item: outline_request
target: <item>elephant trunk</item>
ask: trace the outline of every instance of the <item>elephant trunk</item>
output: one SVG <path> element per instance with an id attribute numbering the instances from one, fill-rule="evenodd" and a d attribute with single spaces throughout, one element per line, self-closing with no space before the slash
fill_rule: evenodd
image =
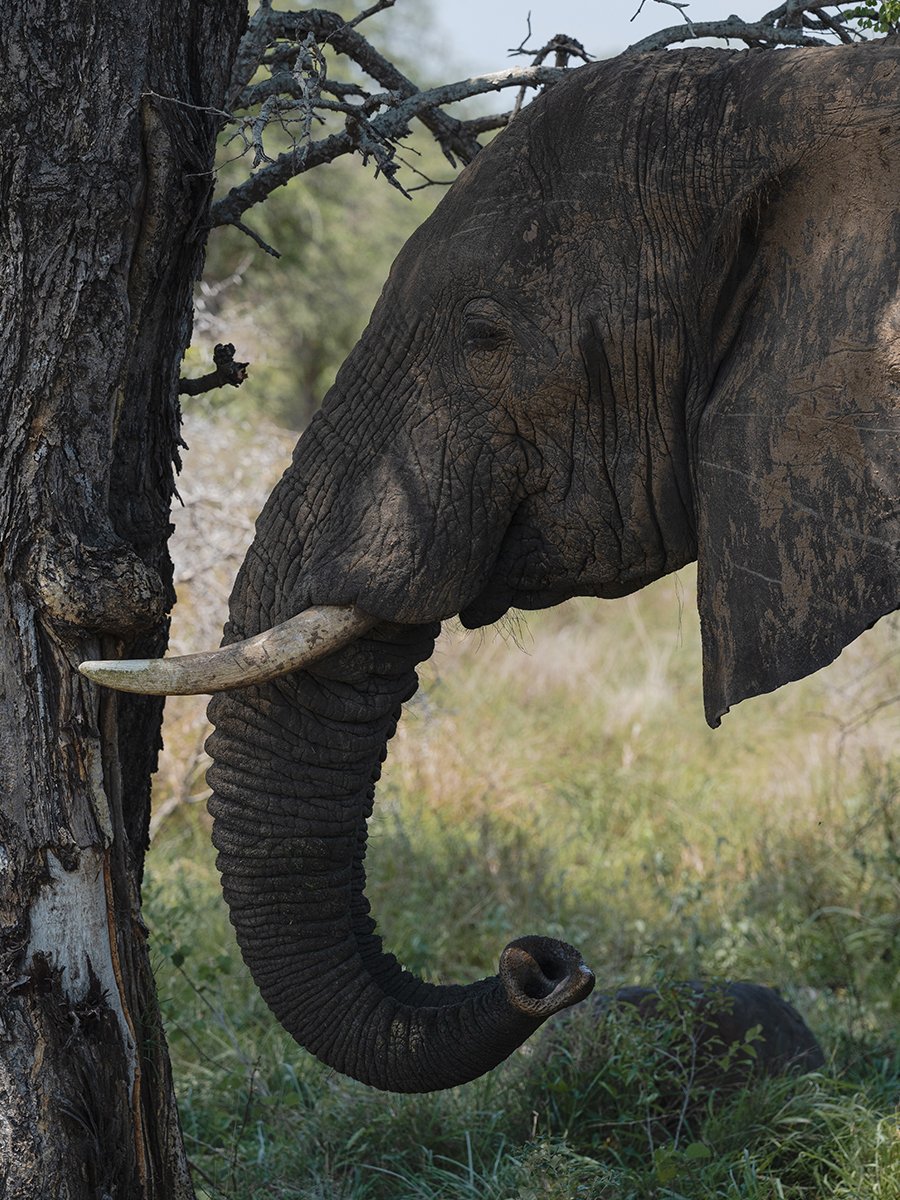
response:
<path id="1" fill-rule="evenodd" d="M 436 1090 L 471 1080 L 502 1061 L 553 1013 L 586 996 L 594 979 L 572 947 L 551 939 L 530 936 L 510 943 L 501 955 L 499 975 L 465 986 L 438 986 L 418 980 L 382 949 L 365 894 L 366 823 L 372 809 L 374 788 L 403 704 L 417 688 L 415 665 L 431 653 L 437 626 L 381 627 L 318 666 L 280 681 L 217 696 L 210 707 L 216 729 L 210 740 L 213 830 L 226 897 L 243 954 L 265 999 L 290 1034 L 325 1063 L 377 1088 L 405 1092 Z"/>

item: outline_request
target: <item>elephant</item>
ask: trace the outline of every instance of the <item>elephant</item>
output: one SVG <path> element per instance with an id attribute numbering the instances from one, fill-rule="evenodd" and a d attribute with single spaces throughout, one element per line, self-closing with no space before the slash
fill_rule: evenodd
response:
<path id="1" fill-rule="evenodd" d="M 543 936 L 518 937 L 503 950 L 497 975 L 464 986 L 420 981 L 382 947 L 364 890 L 367 823 L 387 747 L 445 618 L 479 629 L 515 609 L 542 609 L 578 595 L 614 600 L 697 559 L 706 720 L 715 728 L 734 704 L 815 672 L 897 604 L 896 400 L 900 378 L 900 215 L 900 49 L 884 44 L 775 52 L 694 50 L 619 57 L 575 69 L 521 112 L 471 163 L 399 254 L 371 318 L 265 506 L 233 592 L 223 649 L 180 661 L 86 666 L 96 679 L 136 691 L 211 691 L 210 804 L 224 890 L 243 955 L 269 1007 L 296 1039 L 330 1066 L 378 1088 L 415 1093 L 469 1081 L 503 1060 L 552 1014 L 586 997 L 595 979 L 575 948 Z"/>

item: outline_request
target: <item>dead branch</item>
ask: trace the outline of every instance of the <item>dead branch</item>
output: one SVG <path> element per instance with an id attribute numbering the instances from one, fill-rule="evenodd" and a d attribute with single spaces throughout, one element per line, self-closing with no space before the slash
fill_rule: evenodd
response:
<path id="1" fill-rule="evenodd" d="M 277 253 L 241 222 L 242 214 L 297 175 L 349 153 L 358 153 L 406 195 L 398 177 L 397 141 L 406 136 L 415 117 L 432 133 L 452 165 L 470 162 L 480 148 L 479 134 L 504 127 L 521 110 L 526 89 L 547 86 L 561 78 L 573 57 L 586 62 L 592 57 L 576 39 L 560 33 L 538 50 L 526 47 L 531 37 L 530 13 L 526 38 L 510 53 L 532 55 L 532 64 L 422 91 L 359 32 L 357 26 L 375 14 L 392 7 L 394 0 L 379 0 L 350 21 L 322 8 L 289 13 L 272 8 L 270 0 L 261 0 L 239 49 L 230 89 L 232 112 L 251 110 L 251 116 L 233 118 L 245 150 L 253 150 L 253 174 L 212 206 L 211 225 L 232 224 L 244 230 L 269 253 Z M 656 51 L 686 40 L 709 38 L 739 41 L 750 47 L 815 46 L 854 41 L 864 36 L 853 23 L 856 4 L 823 0 L 787 0 L 753 23 L 733 15 L 724 20 L 697 22 L 688 17 L 689 0 L 654 0 L 679 10 L 685 23 L 662 30 L 633 44 L 625 53 Z M 518 88 L 517 99 L 509 112 L 462 120 L 443 112 L 445 104 L 508 87 Z M 381 90 L 369 90 L 359 82 L 330 80 L 325 47 L 349 60 Z M 277 121 L 283 128 L 297 127 L 294 147 L 272 159 L 265 151 L 262 138 L 269 124 Z M 313 141 L 313 123 L 329 125 L 333 132 Z M 259 65 L 269 70 L 268 78 L 251 83 Z M 334 118 L 343 117 L 343 129 L 334 130 Z M 556 67 L 542 65 L 552 53 Z M 636 16 L 648 1 L 640 0 Z"/>
<path id="2" fill-rule="evenodd" d="M 353 28 L 370 17 L 380 12 L 390 8 L 395 4 L 396 0 L 378 0 L 378 2 L 358 15 L 352 20 L 347 23 L 348 28 Z"/>
<path id="3" fill-rule="evenodd" d="M 225 385 L 236 387 L 240 387 L 247 377 L 248 362 L 238 362 L 234 360 L 235 348 L 233 344 L 217 344 L 214 349 L 215 371 L 196 379 L 183 378 L 179 380 L 178 395 L 196 396 Z"/>
<path id="4" fill-rule="evenodd" d="M 689 19 L 683 0 L 654 0 L 683 11 L 685 23 L 659 31 L 630 46 L 624 53 L 644 52 L 663 49 L 674 44 L 699 38 L 714 38 L 742 41 L 750 47 L 767 48 L 778 46 L 819 46 L 832 44 L 827 38 L 831 34 L 843 42 L 859 40 L 863 34 L 851 24 L 857 4 L 824 0 L 788 0 L 767 13 L 756 22 L 747 22 L 733 14 L 724 20 L 699 22 Z M 824 37 L 811 36 L 807 31 L 822 33 Z M 642 0 L 635 17 L 647 1 Z M 826 9 L 835 10 L 829 14 Z"/>
<path id="5" fill-rule="evenodd" d="M 821 46 L 829 44 L 821 38 L 809 36 L 801 30 L 764 23 L 748 23 L 737 17 L 730 17 L 724 21 L 694 22 L 689 32 L 687 25 L 671 27 L 657 32 L 629 46 L 625 53 L 635 53 L 658 50 L 694 38 L 717 38 L 742 41 L 750 47 L 797 46 Z"/>
<path id="6" fill-rule="evenodd" d="M 388 147 L 395 139 L 406 135 L 412 119 L 438 106 L 477 95 L 525 84 L 532 86 L 556 82 L 565 72 L 561 69 L 546 67 L 509 68 L 510 69 L 415 93 L 373 119 L 365 119 L 363 111 L 348 117 L 348 127 L 342 132 L 317 141 L 299 145 L 280 155 L 213 205 L 210 219 L 213 226 L 237 223 L 245 212 L 295 176 L 347 153 L 358 151 L 369 156 L 375 155 L 375 146 Z M 384 166 L 379 162 L 379 168 L 391 178 Z"/>
<path id="7" fill-rule="evenodd" d="M 557 34 L 544 46 L 538 50 L 528 49 L 524 43 L 531 37 L 530 12 L 528 18 L 528 33 L 520 46 L 508 52 L 511 56 L 532 54 L 532 67 L 539 67 L 552 52 L 555 56 L 555 67 L 559 69 L 567 68 L 570 57 L 576 57 L 586 64 L 594 57 L 587 53 L 581 43 L 575 39 L 564 34 Z M 507 116 L 506 123 L 521 111 L 528 85 L 523 85 L 519 90 L 513 107 Z"/>
<path id="8" fill-rule="evenodd" d="M 264 19 L 269 44 L 278 40 L 301 44 L 310 36 L 320 45 L 330 45 L 334 51 L 347 56 L 384 89 L 398 93 L 405 99 L 418 93 L 419 89 L 392 63 L 382 55 L 354 28 L 336 13 L 317 9 L 300 12 L 284 12 L 269 8 Z M 423 110 L 421 118 L 454 166 L 454 156 L 466 163 L 472 159 L 480 147 L 476 140 L 459 133 L 461 122 L 440 111 L 430 112 Z M 381 10 L 376 4 L 366 15 Z M 242 92 L 247 79 L 240 87 Z"/>
<path id="9" fill-rule="evenodd" d="M 253 77 L 261 62 L 269 41 L 268 19 L 271 8 L 271 0 L 260 0 L 257 8 L 250 19 L 247 29 L 238 47 L 226 99 L 229 108 L 234 109 L 238 102 L 238 98 Z"/>

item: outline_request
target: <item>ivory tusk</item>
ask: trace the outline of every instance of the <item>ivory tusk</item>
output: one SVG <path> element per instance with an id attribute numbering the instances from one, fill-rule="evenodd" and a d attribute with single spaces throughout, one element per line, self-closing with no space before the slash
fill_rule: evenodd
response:
<path id="1" fill-rule="evenodd" d="M 321 606 L 311 608 L 253 637 L 213 651 L 162 659 L 87 661 L 79 664 L 78 671 L 92 681 L 117 690 L 142 694 L 175 695 L 212 693 L 267 682 L 317 661 L 359 637 L 377 622 L 354 606 Z"/>

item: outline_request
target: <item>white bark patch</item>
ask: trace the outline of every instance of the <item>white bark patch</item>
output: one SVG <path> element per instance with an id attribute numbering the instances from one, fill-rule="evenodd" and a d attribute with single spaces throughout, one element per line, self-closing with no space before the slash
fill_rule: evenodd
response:
<path id="1" fill-rule="evenodd" d="M 91 788 L 91 793 L 95 814 L 105 839 L 104 845 L 108 846 L 112 844 L 114 837 L 112 821 L 103 776 L 102 758 L 98 742 L 92 740 L 85 742 L 86 756 Z"/>
<path id="2" fill-rule="evenodd" d="M 30 914 L 31 933 L 26 961 L 36 954 L 42 955 L 52 967 L 60 972 L 62 991 L 73 1005 L 85 999 L 89 990 L 91 972 L 98 979 L 108 1005 L 118 1020 L 132 1085 L 136 1048 L 124 1010 L 112 958 L 102 854 L 92 848 L 80 851 L 78 868 L 68 872 L 57 857 L 48 849 L 46 856 L 49 878 L 33 902 Z"/>

